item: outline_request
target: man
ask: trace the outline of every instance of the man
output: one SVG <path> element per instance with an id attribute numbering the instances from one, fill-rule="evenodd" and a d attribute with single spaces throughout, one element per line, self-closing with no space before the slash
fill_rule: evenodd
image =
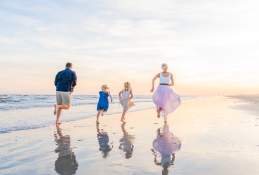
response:
<path id="1" fill-rule="evenodd" d="M 56 97 L 57 103 L 58 104 L 54 105 L 54 115 L 56 115 L 56 123 L 57 125 L 61 124 L 60 119 L 61 111 L 69 109 L 71 105 L 71 94 L 73 91 L 77 81 L 76 73 L 70 69 L 72 69 L 72 63 L 66 63 L 66 69 L 59 72 L 58 72 L 55 78 L 56 93 Z"/>

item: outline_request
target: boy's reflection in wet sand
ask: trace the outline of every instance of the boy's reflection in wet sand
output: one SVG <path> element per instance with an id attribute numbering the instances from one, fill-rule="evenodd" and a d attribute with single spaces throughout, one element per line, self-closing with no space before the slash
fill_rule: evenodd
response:
<path id="1" fill-rule="evenodd" d="M 58 158 L 55 162 L 55 169 L 58 174 L 63 175 L 74 175 L 76 172 L 78 168 L 78 164 L 76 160 L 76 158 L 74 152 L 72 152 L 71 145 L 70 136 L 68 135 L 63 135 L 62 130 L 59 126 L 56 126 L 57 131 L 56 132 L 54 135 L 56 144 L 57 144 L 57 148 L 55 150 L 56 153 L 58 153 Z"/>

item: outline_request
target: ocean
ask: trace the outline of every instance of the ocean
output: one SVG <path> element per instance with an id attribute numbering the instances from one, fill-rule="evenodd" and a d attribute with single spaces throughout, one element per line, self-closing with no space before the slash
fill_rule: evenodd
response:
<path id="1" fill-rule="evenodd" d="M 0 97 L 0 134 L 17 131 L 24 130 L 33 129 L 50 126 L 54 124 L 55 118 L 53 115 L 53 109 L 52 107 L 55 103 L 55 95 L 19 95 L 2 94 Z M 64 111 L 62 115 L 62 121 L 67 122 L 84 119 L 91 117 L 95 117 L 96 113 L 96 104 L 98 100 L 98 96 L 94 95 L 72 95 L 72 108 L 68 111 Z M 135 106 L 130 109 L 130 111 L 136 111 L 148 109 L 154 107 L 151 96 L 137 95 L 134 99 Z M 117 97 L 113 97 L 114 102 L 110 104 L 109 110 L 106 114 L 105 117 L 112 114 L 121 113 L 121 109 L 122 110 Z M 182 100 L 187 100 L 193 97 L 182 97 Z"/>

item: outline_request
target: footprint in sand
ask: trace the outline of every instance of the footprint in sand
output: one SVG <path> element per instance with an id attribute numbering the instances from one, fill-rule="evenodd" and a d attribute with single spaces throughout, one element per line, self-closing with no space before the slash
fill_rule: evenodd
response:
<path id="1" fill-rule="evenodd" d="M 152 123 L 156 125 L 160 123 L 157 122 Z"/>

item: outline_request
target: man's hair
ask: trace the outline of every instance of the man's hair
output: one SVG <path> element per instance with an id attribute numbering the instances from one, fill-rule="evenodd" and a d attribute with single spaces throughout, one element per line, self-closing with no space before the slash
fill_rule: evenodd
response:
<path id="1" fill-rule="evenodd" d="M 66 68 L 71 68 L 72 67 L 72 63 L 68 62 L 67 64 L 66 62 Z"/>

